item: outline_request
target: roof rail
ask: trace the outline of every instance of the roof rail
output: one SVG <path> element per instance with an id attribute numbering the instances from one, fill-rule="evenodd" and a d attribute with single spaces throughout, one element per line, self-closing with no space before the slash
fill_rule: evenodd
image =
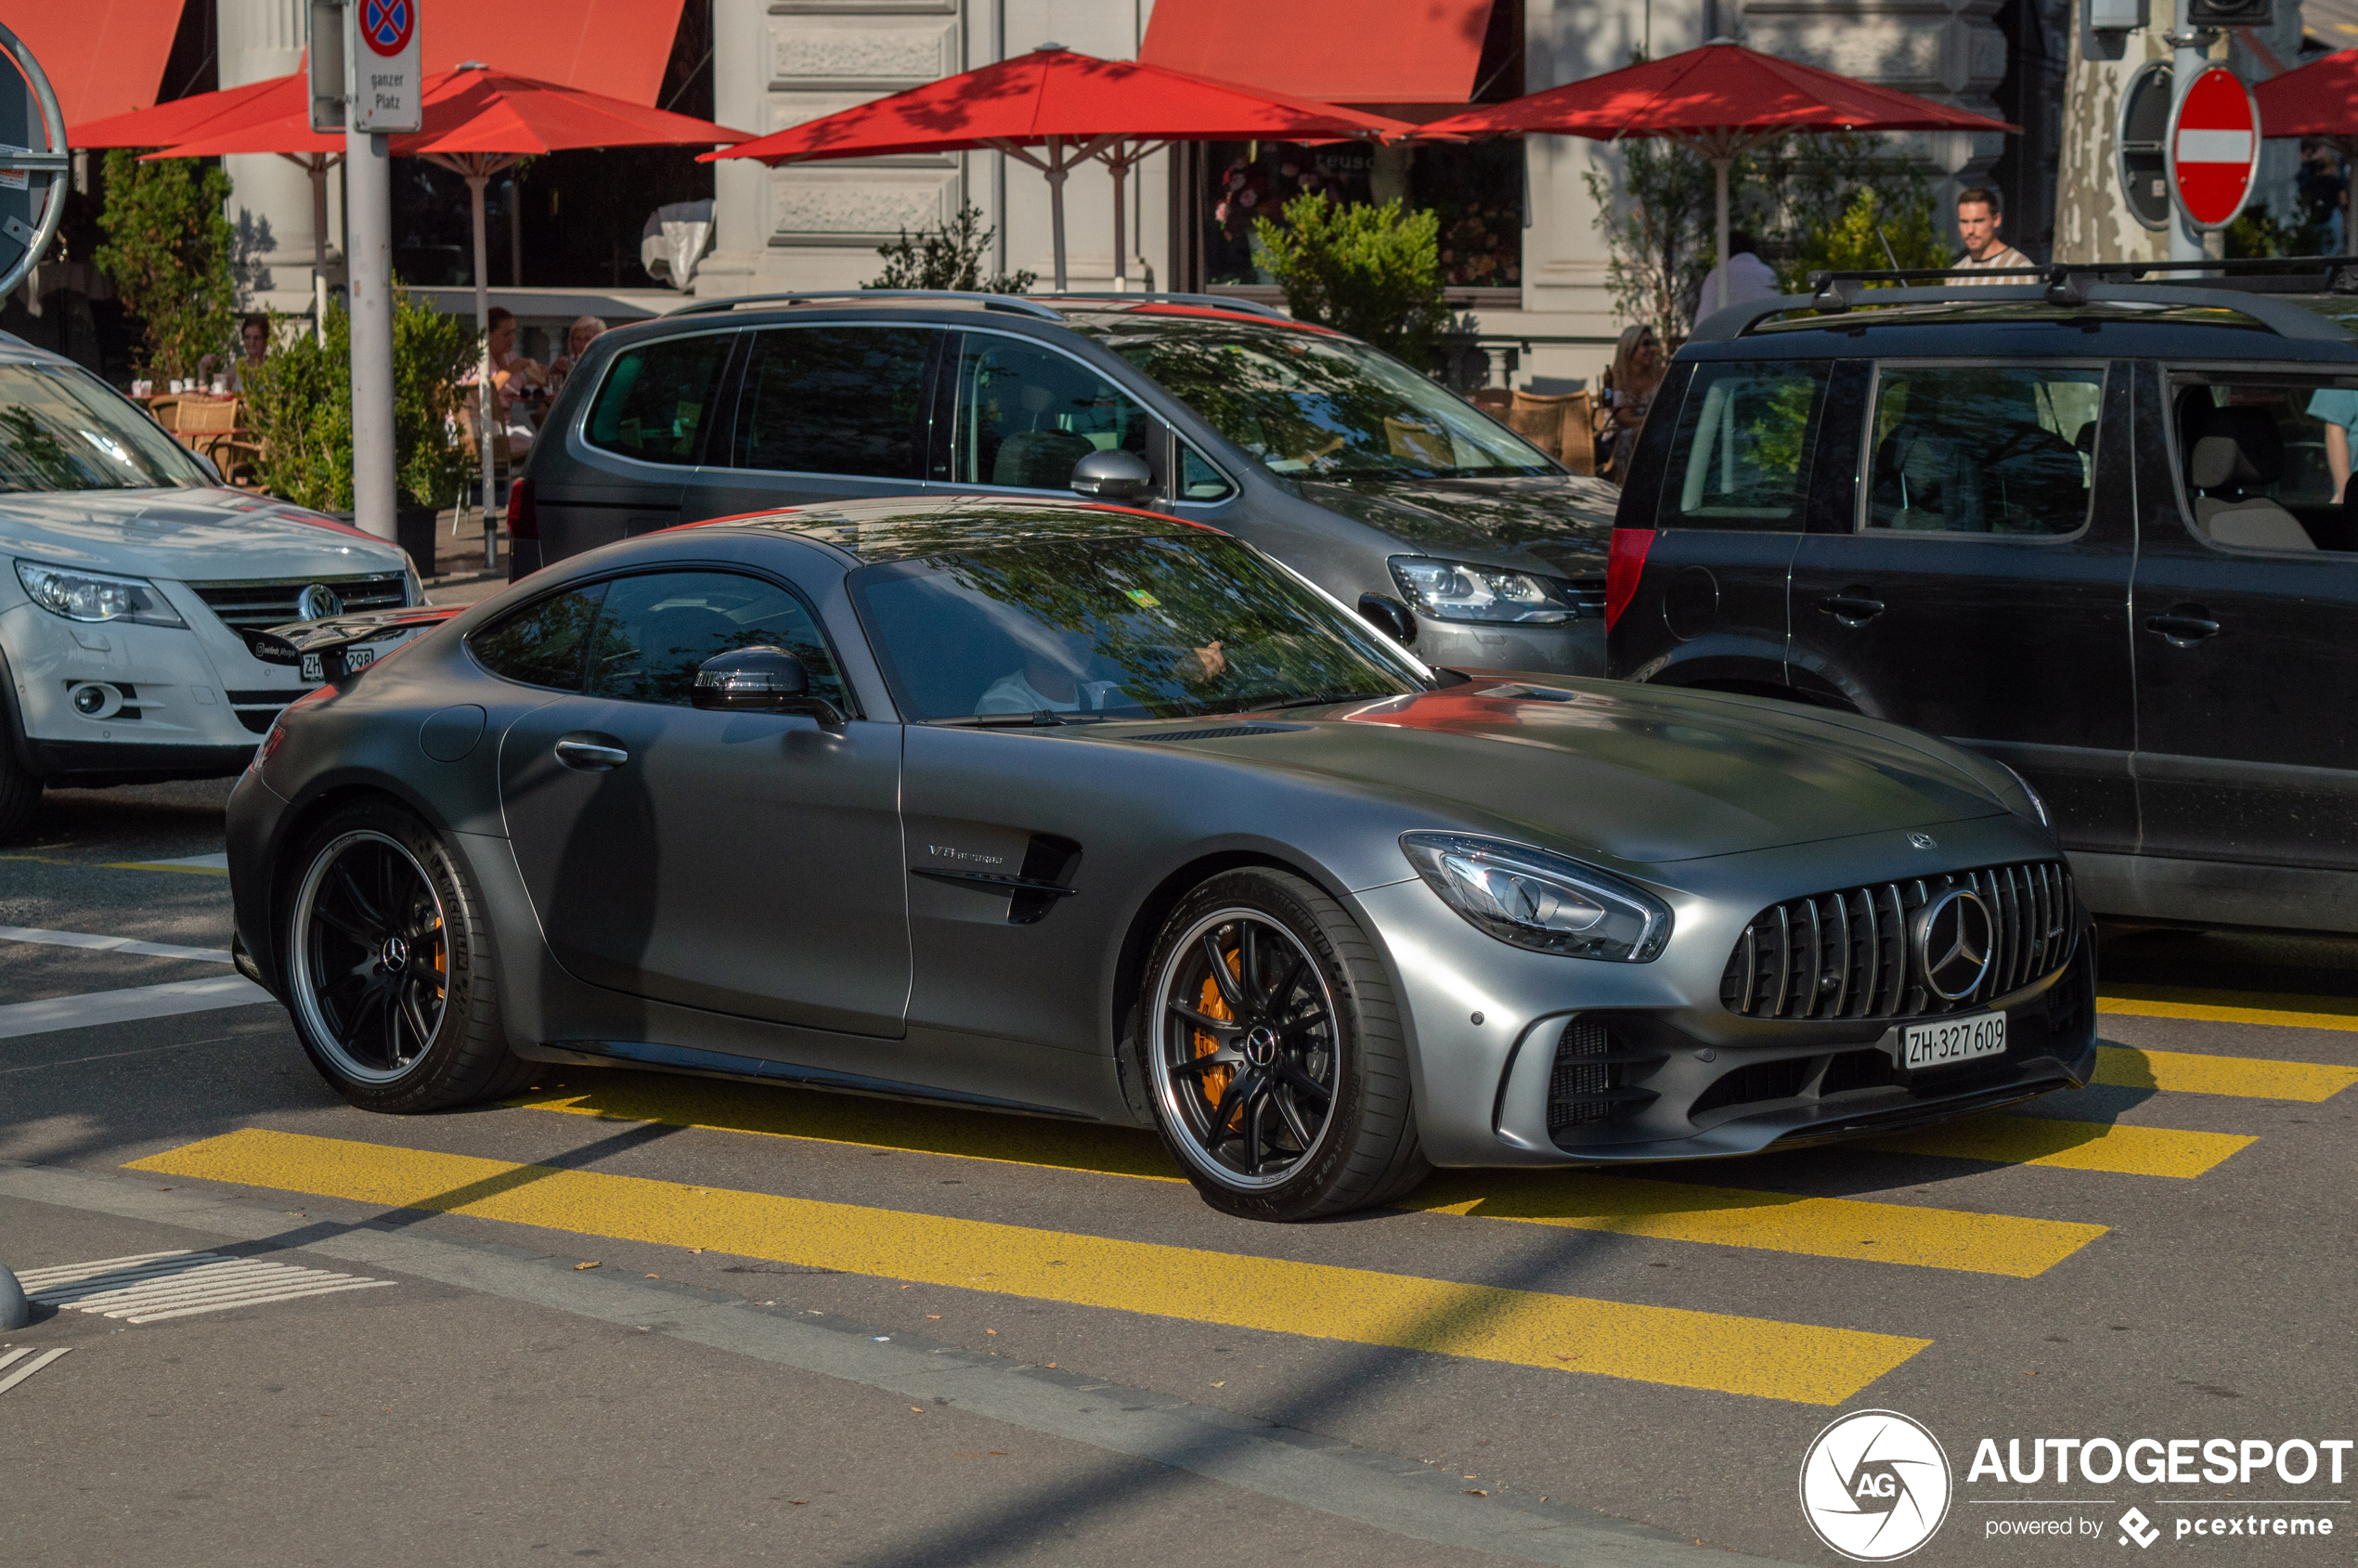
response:
<path id="1" fill-rule="evenodd" d="M 1038 301 L 1013 295 L 965 291 L 865 289 L 724 296 L 697 302 L 668 312 L 668 317 L 729 312 L 743 307 L 841 301 L 916 300 L 941 301 L 1028 315 L 1041 319 L 1062 321 L 1061 314 Z"/>
<path id="2" fill-rule="evenodd" d="M 1193 292 L 1130 292 L 1064 291 L 1050 293 L 1042 297 L 1059 300 L 1181 304 L 1227 310 L 1290 322 L 1294 317 L 1267 305 L 1237 297 Z"/>
<path id="3" fill-rule="evenodd" d="M 2352 334 L 2311 309 L 2265 296 L 2281 292 L 2329 292 L 2339 270 L 2349 264 L 2340 258 L 2313 257 L 2228 261 L 2060 264 L 2016 269 L 1940 269 L 1812 273 L 1813 293 L 1783 295 L 1734 305 L 1699 320 L 1690 342 L 1729 341 L 1747 335 L 1768 318 L 1797 310 L 1838 314 L 1865 304 L 1879 307 L 1935 304 L 2041 304 L 2068 306 L 2096 302 L 2209 306 L 2245 314 L 2280 336 L 2348 343 Z M 2225 272 L 2227 276 L 2140 284 L 2131 281 L 2145 272 Z M 1868 283 L 1904 283 L 1922 279 L 1941 280 L 1929 287 L 1864 288 Z M 1987 281 L 2000 278 L 2023 279 L 2020 283 Z"/>

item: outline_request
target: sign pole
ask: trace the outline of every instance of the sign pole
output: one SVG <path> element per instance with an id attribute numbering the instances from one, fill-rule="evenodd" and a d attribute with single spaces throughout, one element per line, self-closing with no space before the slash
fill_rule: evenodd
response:
<path id="1" fill-rule="evenodd" d="M 355 521 L 362 530 L 390 540 L 397 538 L 390 152 L 386 133 L 419 131 L 421 125 L 419 0 L 350 0 L 342 8 L 346 111 L 344 118 L 350 317 Z"/>
<path id="2" fill-rule="evenodd" d="M 2177 0 L 2177 27 L 2167 39 L 2174 47 L 2172 72 L 2172 125 L 2195 80 L 2209 67 L 2209 45 L 2211 34 L 2193 27 L 2187 18 L 2195 0 Z M 2209 256 L 2203 234 L 2194 227 L 2173 189 L 2169 234 L 2169 259 L 2172 261 L 2201 261 Z"/>

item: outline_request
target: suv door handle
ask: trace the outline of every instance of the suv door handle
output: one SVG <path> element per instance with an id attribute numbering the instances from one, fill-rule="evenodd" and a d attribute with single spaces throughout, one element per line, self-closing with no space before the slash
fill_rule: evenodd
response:
<path id="1" fill-rule="evenodd" d="M 1881 601 L 1871 597 L 1865 589 L 1849 588 L 1820 602 L 1819 609 L 1847 625 L 1859 626 L 1883 612 L 1886 605 Z"/>
<path id="2" fill-rule="evenodd" d="M 552 748 L 556 760 L 566 767 L 581 771 L 605 771 L 619 767 L 628 761 L 628 753 L 622 746 L 601 740 L 577 736 L 567 736 L 558 740 Z"/>
<path id="3" fill-rule="evenodd" d="M 2222 629 L 2220 622 L 2209 617 L 2207 612 L 2200 605 L 2179 605 L 2169 612 L 2149 616 L 2144 623 L 2147 628 L 2176 643 L 2186 644 L 2212 636 Z"/>

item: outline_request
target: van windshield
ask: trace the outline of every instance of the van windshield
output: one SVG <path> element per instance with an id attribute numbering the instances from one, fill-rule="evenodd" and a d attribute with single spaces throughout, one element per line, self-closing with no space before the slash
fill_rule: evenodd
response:
<path id="1" fill-rule="evenodd" d="M 1450 392 L 1390 356 L 1345 337 L 1238 323 L 1158 321 L 1151 336 L 1118 336 L 1107 345 L 1197 412 L 1223 435 L 1277 473 L 1320 478 L 1513 476 L 1554 473 L 1558 469 L 1544 454 Z"/>
<path id="2" fill-rule="evenodd" d="M 0 490 L 18 493 L 202 486 L 214 483 L 198 460 L 114 391 L 76 368 L 0 364 Z"/>

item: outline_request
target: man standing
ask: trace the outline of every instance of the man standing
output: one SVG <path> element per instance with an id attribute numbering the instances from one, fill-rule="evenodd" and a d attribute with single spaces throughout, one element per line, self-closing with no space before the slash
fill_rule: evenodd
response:
<path id="1" fill-rule="evenodd" d="M 1966 188 L 1958 198 L 1957 221 L 1966 254 L 1951 266 L 1961 270 L 2031 268 L 2035 264 L 1998 237 L 2002 215 L 1997 194 L 1984 187 Z M 1951 279 L 1956 283 L 2015 284 L 2035 281 L 2030 279 L 1994 278 L 1985 279 Z"/>

